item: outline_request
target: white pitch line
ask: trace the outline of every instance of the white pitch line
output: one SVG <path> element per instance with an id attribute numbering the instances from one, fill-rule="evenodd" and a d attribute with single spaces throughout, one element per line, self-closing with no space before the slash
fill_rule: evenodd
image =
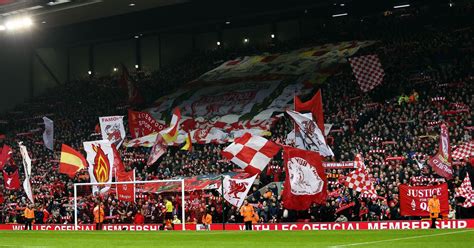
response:
<path id="1" fill-rule="evenodd" d="M 363 245 L 379 243 L 385 242 L 394 241 L 404 240 L 421 238 L 437 236 L 441 236 L 453 234 L 468 232 L 474 231 L 474 230 L 470 229 L 472 230 L 465 230 L 452 232 L 424 235 L 413 236 L 409 237 L 399 238 L 390 239 L 374 241 L 363 242 L 357 243 L 345 244 L 333 246 L 329 246 L 329 248 L 337 248 L 346 247 Z"/>

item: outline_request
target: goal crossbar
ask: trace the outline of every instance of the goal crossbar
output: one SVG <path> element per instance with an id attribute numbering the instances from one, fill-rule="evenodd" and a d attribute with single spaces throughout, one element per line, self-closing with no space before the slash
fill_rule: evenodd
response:
<path id="1" fill-rule="evenodd" d="M 121 182 L 99 183 L 74 183 L 74 220 L 75 230 L 78 230 L 78 220 L 77 211 L 78 213 L 77 204 L 77 187 L 80 186 L 96 186 L 111 185 L 134 184 L 160 183 L 173 182 L 179 182 L 181 185 L 181 205 L 182 205 L 181 209 L 182 221 L 181 220 L 182 226 L 182 230 L 185 231 L 185 224 L 186 220 L 185 215 L 185 188 L 184 179 L 171 179 L 167 180 L 161 180 L 139 181 L 131 181 Z"/>

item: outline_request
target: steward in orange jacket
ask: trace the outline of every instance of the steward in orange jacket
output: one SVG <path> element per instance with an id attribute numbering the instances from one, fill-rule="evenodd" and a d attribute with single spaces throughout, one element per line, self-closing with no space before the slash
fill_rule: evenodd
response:
<path id="1" fill-rule="evenodd" d="M 241 215 L 244 219 L 245 226 L 245 230 L 252 230 L 252 220 L 253 222 L 255 212 L 253 206 L 249 204 L 247 200 L 244 200 L 244 203 L 240 210 L 240 213 Z"/>
<path id="2" fill-rule="evenodd" d="M 429 200 L 428 204 L 428 208 L 430 213 L 430 217 L 432 221 L 431 229 L 432 228 L 436 228 L 436 224 L 435 226 L 436 220 L 440 214 L 440 204 L 439 199 L 438 199 L 436 194 L 433 194 L 433 197 Z"/>

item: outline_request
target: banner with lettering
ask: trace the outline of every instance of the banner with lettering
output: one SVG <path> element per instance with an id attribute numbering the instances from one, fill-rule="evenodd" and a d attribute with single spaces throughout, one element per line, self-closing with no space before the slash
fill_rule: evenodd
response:
<path id="1" fill-rule="evenodd" d="M 428 217 L 429 215 L 428 206 L 428 202 L 435 192 L 440 201 L 441 215 L 446 216 L 449 212 L 449 196 L 448 187 L 446 183 L 438 185 L 430 186 L 409 186 L 402 183 L 399 187 L 400 206 L 401 216 L 415 216 Z"/>
<path id="2" fill-rule="evenodd" d="M 105 117 L 100 117 L 99 120 L 102 137 L 103 140 L 108 140 L 112 144 L 114 144 L 119 148 L 123 142 L 126 135 L 124 126 L 123 121 L 123 116 L 109 116 Z"/>
<path id="3" fill-rule="evenodd" d="M 145 136 L 153 133 L 157 133 L 167 127 L 163 121 L 159 121 L 153 118 L 150 114 L 146 112 L 142 112 L 138 111 L 128 110 L 128 122 L 130 134 L 132 138 L 136 138 Z"/>
<path id="4" fill-rule="evenodd" d="M 429 159 L 428 163 L 438 175 L 442 176 L 449 180 L 453 178 L 453 170 L 451 164 L 451 149 L 449 139 L 449 134 L 447 126 L 442 123 L 441 128 L 439 144 L 439 150 L 437 154 Z"/>

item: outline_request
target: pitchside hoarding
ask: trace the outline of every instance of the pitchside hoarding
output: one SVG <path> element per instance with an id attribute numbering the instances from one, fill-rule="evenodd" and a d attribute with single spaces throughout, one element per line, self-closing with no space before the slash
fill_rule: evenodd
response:
<path id="1" fill-rule="evenodd" d="M 422 221 L 389 221 L 367 222 L 351 222 L 337 223 L 333 222 L 319 223 L 288 223 L 266 224 L 254 224 L 253 229 L 257 231 L 283 231 L 306 230 L 384 230 L 407 229 L 430 229 L 431 221 Z M 154 224 L 135 225 L 121 224 L 105 224 L 102 230 L 111 231 L 160 231 L 160 225 Z M 474 219 L 468 219 L 464 220 L 445 220 L 436 222 L 437 228 L 442 229 L 455 229 L 474 228 Z M 71 231 L 76 230 L 74 225 L 33 225 L 33 230 L 40 230 Z M 0 230 L 24 230 L 24 225 L 16 224 L 0 224 Z M 244 224 L 225 224 L 225 230 L 234 231 L 245 230 Z M 91 231 L 95 229 L 95 225 L 89 224 L 84 225 L 78 225 L 78 230 L 87 231 Z M 202 230 L 202 225 L 190 224 L 186 224 L 186 229 L 191 231 Z M 210 224 L 210 230 L 223 230 L 223 224 Z M 181 225 L 176 225 L 174 230 L 181 230 Z"/>

